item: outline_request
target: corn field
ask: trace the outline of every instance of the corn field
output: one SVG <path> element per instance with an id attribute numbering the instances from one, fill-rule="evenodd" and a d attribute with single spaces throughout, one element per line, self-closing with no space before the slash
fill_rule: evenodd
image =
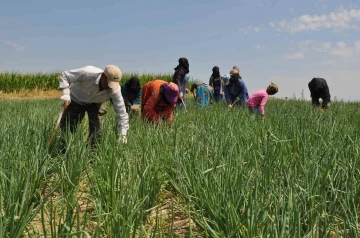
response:
<path id="1" fill-rule="evenodd" d="M 0 237 L 212 237 L 360 237 L 360 141 L 358 133 L 360 128 L 359 103 L 334 102 L 329 110 L 322 114 L 312 108 L 310 102 L 305 101 L 270 99 L 266 108 L 266 124 L 243 108 L 227 109 L 225 104 L 219 103 L 203 109 L 197 108 L 193 99 L 188 98 L 187 110 L 176 111 L 173 128 L 151 125 L 144 122 L 137 116 L 131 118 L 127 145 L 118 144 L 115 133 L 116 117 L 109 103 L 104 104 L 108 113 L 103 117 L 101 141 L 96 151 L 88 151 L 86 143 L 87 125 L 85 120 L 76 135 L 66 134 L 68 148 L 65 154 L 59 153 L 59 131 L 51 152 L 46 148 L 60 108 L 59 99 L 28 100 L 0 100 L 0 151 Z"/>
<path id="2" fill-rule="evenodd" d="M 45 73 L 41 73 L 25 74 L 14 72 L 4 72 L 0 74 L 0 90 L 4 93 L 8 93 L 17 92 L 23 90 L 29 90 L 27 91 L 36 90 L 56 90 L 59 85 L 59 77 L 62 72 Z M 172 74 L 124 74 L 122 80 L 123 83 L 135 75 L 139 78 L 141 85 L 145 84 L 145 83 L 154 79 L 162 79 L 166 81 L 171 81 Z"/>

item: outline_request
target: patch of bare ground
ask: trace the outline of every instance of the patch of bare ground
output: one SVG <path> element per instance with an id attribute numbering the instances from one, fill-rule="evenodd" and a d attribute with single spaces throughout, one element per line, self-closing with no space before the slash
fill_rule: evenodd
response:
<path id="1" fill-rule="evenodd" d="M 49 193 L 53 193 L 51 195 L 47 200 L 42 213 L 41 210 L 32 221 L 28 225 L 24 237 L 51 237 L 54 235 L 51 231 L 52 228 L 57 233 L 59 228 L 64 221 L 65 217 L 64 211 L 69 211 L 70 210 L 63 207 L 67 205 L 67 202 L 59 188 L 54 191 L 50 191 L 56 187 L 56 178 L 54 178 L 48 183 L 48 187 L 41 196 L 46 197 Z M 84 179 L 77 188 L 75 201 L 77 202 L 73 208 L 73 217 L 74 221 L 73 231 L 80 230 L 82 230 L 83 237 L 90 237 L 94 232 L 97 225 L 96 220 L 93 219 L 94 215 L 94 205 L 90 197 L 90 188 L 87 184 L 86 176 L 83 176 Z"/>
<path id="2" fill-rule="evenodd" d="M 152 208 L 148 210 L 148 214 L 143 225 L 144 230 L 140 231 L 141 235 L 150 236 L 154 234 L 157 237 L 203 237 L 203 233 L 193 220 L 187 215 L 188 207 L 180 201 L 180 199 L 170 192 L 164 189 L 158 193 L 156 205 Z M 64 221 L 65 217 L 64 210 L 64 206 L 66 206 L 66 200 L 59 189 L 52 191 L 56 185 L 57 178 L 53 178 L 48 184 L 42 195 L 44 197 L 52 192 L 44 207 L 43 212 L 40 211 L 32 221 L 28 225 L 23 237 L 51 237 L 55 233 L 51 233 L 51 229 L 55 230 L 56 236 L 60 226 Z M 85 174 L 76 192 L 75 205 L 73 211 L 73 218 L 75 221 L 73 227 L 73 231 L 82 230 L 82 237 L 90 237 L 94 234 L 98 224 L 97 223 L 94 204 L 90 194 L 90 185 Z"/>
<path id="3" fill-rule="evenodd" d="M 203 237 L 203 233 L 200 228 L 186 213 L 188 209 L 185 204 L 181 203 L 178 197 L 177 197 L 169 191 L 163 189 L 158 195 L 158 202 L 149 212 L 146 223 L 144 224 L 146 229 L 155 233 L 157 237 Z"/>
<path id="4" fill-rule="evenodd" d="M 0 91 L 0 99 L 40 99 L 57 98 L 61 97 L 61 91 L 55 90 L 49 90 L 45 91 L 39 90 L 21 90 L 19 91 L 18 91 L 10 93 L 5 93 L 2 91 Z"/>

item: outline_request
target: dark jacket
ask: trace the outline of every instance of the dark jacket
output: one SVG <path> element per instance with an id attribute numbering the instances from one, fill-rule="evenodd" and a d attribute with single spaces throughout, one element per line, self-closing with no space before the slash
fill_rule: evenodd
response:
<path id="1" fill-rule="evenodd" d="M 229 81 L 229 83 L 226 87 L 228 88 L 229 94 L 233 96 L 234 97 L 240 97 L 241 102 L 245 102 L 247 101 L 249 97 L 247 88 L 244 82 L 241 77 L 237 78 L 231 77 Z"/>
<path id="2" fill-rule="evenodd" d="M 179 89 L 180 88 L 182 84 L 183 86 L 183 80 L 185 79 L 185 75 L 187 74 L 186 70 L 182 67 L 181 66 L 177 66 L 175 69 L 174 76 L 173 74 L 172 82 L 178 85 Z"/>
<path id="3" fill-rule="evenodd" d="M 309 89 L 311 94 L 311 98 L 312 98 L 315 100 L 321 98 L 326 100 L 330 100 L 331 94 L 330 96 L 328 84 L 325 79 L 321 78 L 313 78 L 308 84 Z"/>
<path id="4" fill-rule="evenodd" d="M 185 75 L 189 73 L 189 63 L 187 59 L 185 58 L 181 58 L 178 60 L 179 64 L 174 68 L 175 71 L 172 80 L 173 83 L 177 84 L 179 88 L 184 84 L 185 76 Z"/>
<path id="5" fill-rule="evenodd" d="M 121 85 L 121 91 L 124 101 L 126 107 L 130 107 L 133 105 L 139 105 L 140 103 L 140 101 L 142 92 L 141 88 L 138 92 L 132 92 L 129 90 L 127 90 L 127 84 L 125 83 Z"/>

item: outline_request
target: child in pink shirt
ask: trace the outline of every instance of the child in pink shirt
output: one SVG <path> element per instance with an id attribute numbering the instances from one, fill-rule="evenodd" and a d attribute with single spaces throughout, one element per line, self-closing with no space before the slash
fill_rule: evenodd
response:
<path id="1" fill-rule="evenodd" d="M 246 103 L 246 105 L 249 109 L 250 111 L 261 115 L 262 117 L 263 122 L 264 122 L 265 106 L 268 100 L 269 96 L 269 95 L 273 95 L 277 93 L 278 92 L 278 88 L 276 84 L 271 83 L 267 88 L 266 90 L 260 90 L 256 92 L 251 95 Z"/>

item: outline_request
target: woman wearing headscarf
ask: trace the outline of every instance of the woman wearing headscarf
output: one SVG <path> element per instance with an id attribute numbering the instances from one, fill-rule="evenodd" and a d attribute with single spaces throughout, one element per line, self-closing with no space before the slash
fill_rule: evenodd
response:
<path id="1" fill-rule="evenodd" d="M 204 83 L 194 83 L 191 87 L 190 92 L 193 93 L 196 104 L 201 108 L 205 107 L 211 103 L 213 98 L 213 89 L 211 86 Z"/>
<path id="2" fill-rule="evenodd" d="M 121 90 L 124 100 L 127 113 L 132 113 L 130 112 L 135 111 L 139 110 L 141 95 L 142 92 L 140 82 L 138 78 L 136 77 L 132 77 L 127 81 L 123 84 L 121 86 Z"/>
<path id="3" fill-rule="evenodd" d="M 275 83 L 271 83 L 267 88 L 266 90 L 260 90 L 252 94 L 249 99 L 246 103 L 247 108 L 248 106 L 249 111 L 258 115 L 261 115 L 263 123 L 265 120 L 265 107 L 269 97 L 269 95 L 273 95 L 277 93 L 278 91 L 278 87 Z"/>
<path id="4" fill-rule="evenodd" d="M 209 84 L 214 90 L 214 94 L 213 94 L 215 102 L 217 102 L 222 101 L 223 93 L 223 85 L 222 80 L 220 75 L 220 71 L 218 66 L 214 66 L 212 69 L 212 74 L 209 80 Z"/>
<path id="5" fill-rule="evenodd" d="M 176 84 L 178 86 L 180 93 L 179 92 L 179 97 L 177 103 L 177 107 L 181 107 L 181 105 L 186 103 L 185 97 L 186 95 L 186 84 L 188 80 L 187 74 L 189 73 L 189 63 L 187 59 L 182 57 L 183 58 L 179 58 L 178 63 L 179 63 L 174 69 L 175 71 L 173 75 L 172 82 Z"/>
<path id="6" fill-rule="evenodd" d="M 166 119 L 169 127 L 171 127 L 173 119 L 173 111 L 176 106 L 176 101 L 177 103 L 179 93 L 179 89 L 177 85 L 171 82 L 169 83 L 163 80 L 156 79 L 145 84 L 142 89 L 141 104 L 141 116 L 143 120 L 154 122 L 161 122 Z"/>

